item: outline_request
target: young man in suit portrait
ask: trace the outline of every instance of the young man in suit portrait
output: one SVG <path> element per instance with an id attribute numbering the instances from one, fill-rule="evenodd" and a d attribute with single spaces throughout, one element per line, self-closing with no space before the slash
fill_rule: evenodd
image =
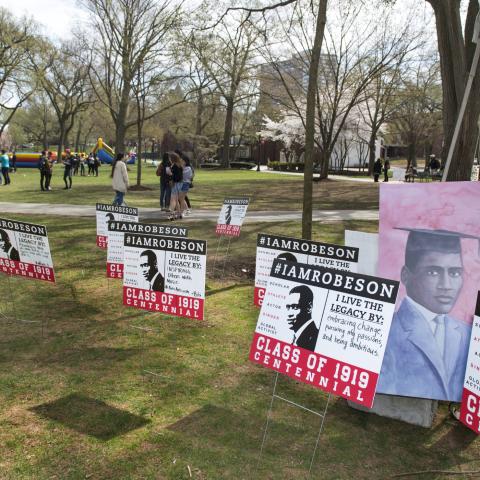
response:
<path id="1" fill-rule="evenodd" d="M 472 236 L 445 230 L 433 230 L 398 228 L 408 232 L 408 237 L 405 252 L 405 262 L 401 272 L 401 280 L 406 290 L 406 295 L 393 318 L 377 391 L 383 393 L 441 400 L 460 401 L 462 391 L 470 338 L 471 326 L 449 315 L 456 303 L 463 286 L 464 271 L 460 238 L 477 238 Z"/>
<path id="2" fill-rule="evenodd" d="M 142 274 L 148 284 L 147 289 L 162 292 L 164 291 L 164 278 L 161 274 L 158 269 L 158 264 L 157 257 L 154 251 L 150 250 L 146 250 L 141 253 L 140 258 L 140 266 Z"/>
<path id="3" fill-rule="evenodd" d="M 286 305 L 287 315 L 287 321 L 294 333 L 292 341 L 293 345 L 314 351 L 316 344 L 319 331 L 312 317 L 313 299 L 313 292 L 308 286 L 300 285 L 290 290 Z"/>
<path id="4" fill-rule="evenodd" d="M 18 261 L 20 260 L 18 251 L 12 244 L 9 237 L 7 232 L 0 228 L 0 252 L 3 252 L 3 255 L 0 255 L 11 260 Z"/>

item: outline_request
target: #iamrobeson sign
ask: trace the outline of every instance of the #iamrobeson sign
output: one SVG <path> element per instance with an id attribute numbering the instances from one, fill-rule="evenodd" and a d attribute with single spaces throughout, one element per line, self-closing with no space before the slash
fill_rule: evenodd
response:
<path id="1" fill-rule="evenodd" d="M 292 262 L 297 262 L 356 272 L 359 255 L 359 249 L 355 247 L 351 247 L 317 242 L 295 238 L 263 234 L 259 234 L 257 238 L 254 302 L 255 306 L 261 306 L 270 274 L 272 263 L 276 258 Z"/>
<path id="2" fill-rule="evenodd" d="M 222 208 L 220 212 L 216 227 L 216 235 L 233 236 L 239 236 L 240 234 L 241 227 L 245 218 L 249 203 L 249 199 L 244 197 L 240 198 L 225 198 Z"/>
<path id="3" fill-rule="evenodd" d="M 250 352 L 250 360 L 300 381 L 368 407 L 372 406 L 394 308 L 399 282 L 349 272 L 305 264 L 287 262 L 277 259 L 273 262 L 271 274 L 261 309 Z"/>
<path id="4" fill-rule="evenodd" d="M 473 321 L 465 375 L 461 404 L 460 417 L 460 421 L 472 430 L 478 434 L 480 433 L 480 294 L 477 298 L 477 302 L 475 314 Z"/>
<path id="5" fill-rule="evenodd" d="M 175 237 L 188 237 L 188 228 L 171 225 L 149 224 L 133 222 L 111 221 L 108 225 L 107 266 L 107 277 L 120 279 L 123 278 L 124 250 L 124 237 L 125 233 L 136 233 L 150 235 L 157 235 Z"/>
<path id="6" fill-rule="evenodd" d="M 131 307 L 183 317 L 201 320 L 204 318 L 204 308 L 207 246 L 206 241 L 180 238 L 124 233 L 124 242 L 123 304 Z"/>
<path id="7" fill-rule="evenodd" d="M 42 225 L 38 225 L 14 220 L 4 219 L 0 219 L 0 271 L 7 274 L 19 276 L 30 279 L 46 281 L 55 283 L 55 278 L 46 227 Z"/>
<path id="8" fill-rule="evenodd" d="M 103 249 L 107 249 L 108 237 L 108 223 L 112 221 L 138 222 L 138 208 L 119 206 L 108 204 L 104 204 L 96 203 L 96 242 L 97 246 Z"/>

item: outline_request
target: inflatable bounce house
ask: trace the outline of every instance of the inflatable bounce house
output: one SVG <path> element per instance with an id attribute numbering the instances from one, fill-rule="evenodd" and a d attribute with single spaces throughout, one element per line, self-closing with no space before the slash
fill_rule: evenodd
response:
<path id="1" fill-rule="evenodd" d="M 115 154 L 113 149 L 105 143 L 104 143 L 102 138 L 98 138 L 97 143 L 93 150 L 96 154 L 98 158 L 102 163 L 111 164 L 114 158 Z M 132 152 L 129 153 L 129 158 L 126 163 L 129 164 L 135 164 L 136 154 Z"/>
<path id="2" fill-rule="evenodd" d="M 21 153 L 16 153 L 16 168 L 37 168 L 39 159 L 42 153 L 30 152 L 23 152 Z M 52 152 L 51 158 L 55 161 L 57 160 L 57 154 Z M 10 159 L 12 156 L 12 152 L 9 155 Z"/>
<path id="3" fill-rule="evenodd" d="M 16 168 L 37 168 L 41 153 L 42 152 L 22 152 L 20 153 L 16 153 Z M 103 142 L 102 138 L 99 138 L 93 150 L 93 152 L 97 154 L 97 156 L 102 163 L 111 164 L 114 158 L 114 150 L 109 146 Z M 130 152 L 127 164 L 135 164 L 136 156 L 135 152 Z M 57 153 L 50 151 L 52 160 L 57 162 Z M 61 158 L 65 158 L 65 152 L 64 151 Z M 9 153 L 10 159 L 13 153 Z"/>

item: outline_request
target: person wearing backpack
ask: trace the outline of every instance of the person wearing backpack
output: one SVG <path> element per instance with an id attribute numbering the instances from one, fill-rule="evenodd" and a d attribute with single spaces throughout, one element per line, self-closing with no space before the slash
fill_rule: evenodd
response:
<path id="1" fill-rule="evenodd" d="M 167 211 L 170 203 L 171 193 L 171 184 L 172 180 L 171 169 L 171 163 L 170 159 L 169 154 L 165 152 L 162 157 L 162 161 L 157 168 L 156 174 L 160 179 L 160 206 L 162 211 Z"/>
<path id="2" fill-rule="evenodd" d="M 42 151 L 41 155 L 39 159 L 38 166 L 40 173 L 40 186 L 42 191 L 47 191 L 51 190 L 50 185 L 51 178 L 52 174 L 52 168 L 50 162 L 49 156 L 48 156 L 46 151 Z"/>

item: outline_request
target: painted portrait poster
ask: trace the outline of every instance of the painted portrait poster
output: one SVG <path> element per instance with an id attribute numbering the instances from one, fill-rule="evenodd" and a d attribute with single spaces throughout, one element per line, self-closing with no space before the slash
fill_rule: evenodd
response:
<path id="1" fill-rule="evenodd" d="M 380 191 L 380 215 L 378 275 L 397 280 L 401 283 L 377 391 L 381 393 L 422 398 L 453 401 L 461 400 L 471 329 L 480 277 L 479 243 L 480 231 L 480 184 L 476 182 L 439 183 L 400 185 L 382 185 Z"/>

